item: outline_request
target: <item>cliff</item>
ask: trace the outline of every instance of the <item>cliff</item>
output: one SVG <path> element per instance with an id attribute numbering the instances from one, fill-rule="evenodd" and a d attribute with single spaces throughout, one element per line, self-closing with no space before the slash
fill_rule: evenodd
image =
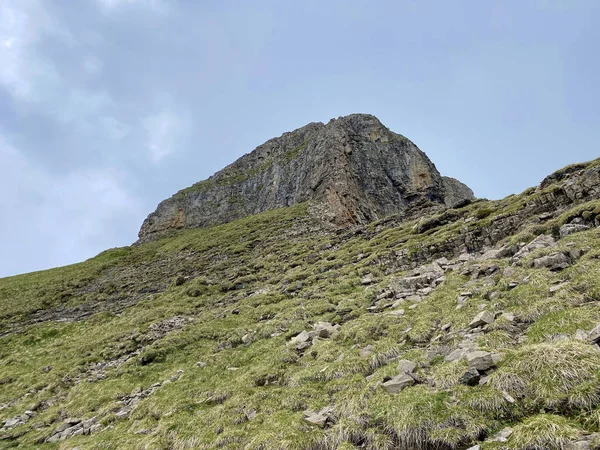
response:
<path id="1" fill-rule="evenodd" d="M 442 177 L 427 155 L 408 139 L 389 130 L 373 115 L 355 114 L 330 121 L 326 124 L 313 123 L 268 141 L 209 178 L 181 191 L 161 203 L 142 225 L 139 235 L 140 241 L 146 241 L 166 235 L 169 231 L 185 228 L 194 228 L 228 222 L 253 214 L 310 201 L 323 204 L 336 225 L 342 226 L 372 221 L 404 210 L 412 204 L 438 204 L 453 206 L 474 198 L 472 191 L 458 180 Z"/>

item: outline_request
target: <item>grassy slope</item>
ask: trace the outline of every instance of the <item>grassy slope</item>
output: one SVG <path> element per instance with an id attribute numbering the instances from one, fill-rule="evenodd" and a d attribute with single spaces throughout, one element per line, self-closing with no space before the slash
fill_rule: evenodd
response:
<path id="1" fill-rule="evenodd" d="M 463 217 L 477 217 L 467 225 L 452 223 L 421 235 L 413 232 L 414 222 L 394 227 L 371 225 L 364 234 L 342 236 L 312 231 L 305 205 L 274 211 L 216 227 L 187 231 L 144 246 L 110 250 L 82 264 L 0 280 L 0 334 L 12 331 L 0 338 L 0 406 L 0 422 L 34 408 L 40 413 L 26 424 L 7 432 L 14 439 L 0 441 L 0 447 L 82 449 L 172 449 L 199 448 L 297 449 L 350 448 L 359 441 L 374 449 L 391 449 L 392 438 L 455 446 L 510 425 L 516 430 L 508 446 L 525 449 L 532 441 L 547 449 L 583 432 L 596 431 L 600 424 L 600 355 L 586 343 L 572 339 L 578 329 L 589 330 L 600 321 L 600 237 L 595 229 L 559 240 L 561 249 L 573 244 L 589 250 L 576 264 L 559 273 L 519 266 L 511 276 L 494 275 L 492 287 L 487 279 L 474 281 L 456 272 L 447 272 L 445 282 L 402 318 L 367 311 L 375 296 L 401 273 L 391 273 L 378 263 L 378 255 L 448 238 L 465 226 L 482 226 L 495 215 L 513 211 L 535 193 L 529 192 L 498 202 L 480 202 L 461 209 Z M 466 387 L 456 382 L 465 369 L 464 363 L 450 363 L 429 354 L 442 334 L 439 325 L 449 322 L 454 330 L 464 329 L 485 303 L 488 309 L 510 311 L 527 321 L 526 341 L 515 343 L 510 325 L 500 320 L 479 341 L 480 347 L 506 354 L 488 386 Z M 420 383 L 393 397 L 376 387 L 383 377 L 396 375 L 396 364 L 389 358 L 399 355 L 422 364 L 417 373 L 435 383 L 435 387 Z M 66 417 L 88 418 L 97 416 L 108 429 L 90 436 L 79 436 L 57 444 L 38 444 Z M 80 321 L 31 323 L 28 319 L 33 312 L 105 303 L 116 306 Z M 300 356 L 288 344 L 289 338 L 320 320 L 343 324 L 333 339 L 321 340 Z M 176 375 L 182 369 L 180 379 L 164 385 L 137 405 L 128 421 L 117 418 L 121 398 Z M 338 422 L 324 431 L 304 422 L 302 410 L 333 406 Z M 113 361 L 138 349 L 140 354 L 107 371 L 103 380 L 95 380 L 90 365 L 100 361 Z M 190 322 L 153 341 L 151 325 L 182 316 Z M 526 240 L 566 220 L 564 216 L 517 237 Z M 456 311 L 456 297 L 465 288 L 476 293 L 463 309 Z M 571 283 L 551 296 L 548 290 L 552 284 L 566 279 Z M 359 280 L 367 273 L 374 275 L 376 283 L 365 288 Z M 369 344 L 375 348 L 372 356 L 362 357 L 358 351 Z M 578 214 L 596 209 L 597 202 L 576 208 Z M 508 282 L 528 278 L 526 282 L 511 290 Z M 183 285 L 174 282 L 179 273 L 190 277 Z M 570 339 L 554 342 L 553 335 L 566 334 Z M 445 345 L 456 345 L 462 337 L 446 339 Z M 489 261 L 503 268 L 509 265 L 508 260 Z M 119 307 L 120 302 L 133 297 L 136 303 Z M 518 400 L 509 403 L 502 390 Z M 491 300 L 485 300 L 491 291 L 499 293 Z M 549 252 L 541 250 L 527 259 Z"/>

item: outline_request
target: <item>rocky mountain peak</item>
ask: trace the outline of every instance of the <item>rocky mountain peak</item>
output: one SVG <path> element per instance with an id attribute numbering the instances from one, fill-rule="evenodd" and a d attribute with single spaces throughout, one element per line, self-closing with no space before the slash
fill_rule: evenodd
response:
<path id="1" fill-rule="evenodd" d="M 202 227 L 226 222 L 265 211 L 309 201 L 323 205 L 334 224 L 342 226 L 370 221 L 401 211 L 414 204 L 427 204 L 453 206 L 474 198 L 472 191 L 457 180 L 441 176 L 435 166 L 423 152 L 407 138 L 391 131 L 374 116 L 366 114 L 353 114 L 330 120 L 327 124 L 313 123 L 271 139 L 209 178 L 181 191 L 159 204 L 158 209 L 146 219 L 139 233 L 140 241 L 152 240 L 177 229 Z"/>

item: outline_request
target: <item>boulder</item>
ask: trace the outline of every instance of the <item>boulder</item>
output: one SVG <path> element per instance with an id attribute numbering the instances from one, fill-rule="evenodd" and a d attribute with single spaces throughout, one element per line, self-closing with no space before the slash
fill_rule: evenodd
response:
<path id="1" fill-rule="evenodd" d="M 521 258 L 538 249 L 551 247 L 557 245 L 553 237 L 548 235 L 540 235 L 528 244 L 523 247 L 515 254 L 515 258 Z"/>
<path id="2" fill-rule="evenodd" d="M 507 442 L 510 437 L 513 433 L 513 432 L 512 428 L 508 427 L 506 427 L 490 439 L 489 442 Z"/>
<path id="3" fill-rule="evenodd" d="M 404 389 L 415 384 L 415 380 L 411 375 L 407 374 L 401 374 L 382 384 L 383 389 L 387 392 L 391 394 L 395 394 L 400 392 Z"/>
<path id="4" fill-rule="evenodd" d="M 494 314 L 493 314 L 489 311 L 485 310 L 481 312 L 471 321 L 470 325 L 469 323 L 470 328 L 475 328 L 490 324 L 495 320 Z"/>
<path id="5" fill-rule="evenodd" d="M 559 232 L 561 238 L 569 235 L 589 229 L 589 227 L 585 225 L 578 224 L 574 224 L 570 223 L 572 224 L 566 224 L 560 227 Z"/>
<path id="6" fill-rule="evenodd" d="M 337 330 L 335 326 L 328 322 L 319 322 L 315 324 L 314 324 L 313 328 L 317 336 L 321 338 L 328 338 L 332 336 Z"/>
<path id="7" fill-rule="evenodd" d="M 480 374 L 477 370 L 473 368 L 469 368 L 461 377 L 459 380 L 460 383 L 469 386 L 474 386 L 478 385 L 481 378 Z"/>
<path id="8" fill-rule="evenodd" d="M 417 364 L 409 360 L 400 360 L 398 363 L 398 370 L 400 374 L 412 374 L 416 368 Z"/>
<path id="9" fill-rule="evenodd" d="M 492 353 L 487 352 L 483 351 L 474 351 L 466 354 L 466 358 L 470 369 L 474 369 L 483 372 L 492 368 L 496 366 Z"/>
<path id="10" fill-rule="evenodd" d="M 302 331 L 301 333 L 296 336 L 292 338 L 291 337 L 290 343 L 295 344 L 299 344 L 307 342 L 311 340 L 314 336 L 314 334 L 306 331 Z"/>
<path id="11" fill-rule="evenodd" d="M 570 264 L 570 260 L 568 256 L 561 252 L 556 252 L 549 255 L 534 259 L 532 262 L 532 266 L 535 268 L 546 268 L 550 270 L 555 271 L 566 269 Z"/>
<path id="12" fill-rule="evenodd" d="M 589 333 L 588 338 L 588 340 L 593 344 L 600 344 L 600 324 L 599 324 Z"/>

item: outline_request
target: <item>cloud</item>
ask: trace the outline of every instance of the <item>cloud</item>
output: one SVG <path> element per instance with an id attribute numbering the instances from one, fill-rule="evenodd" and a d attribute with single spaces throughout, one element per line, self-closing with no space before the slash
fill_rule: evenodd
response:
<path id="1" fill-rule="evenodd" d="M 0 188 L 3 194 L 3 208 L 6 214 L 0 225 L 0 232 L 6 236 L 15 230 L 14 222 L 19 222 L 19 234 L 4 242 L 3 254 L 12 256 L 2 260 L 0 266 L 0 276 L 76 262 L 92 256 L 108 247 L 113 247 L 118 240 L 115 231 L 121 223 L 135 226 L 142 216 L 142 209 L 138 200 L 128 192 L 119 173 L 109 169 L 74 170 L 64 175 L 56 175 L 35 164 L 4 140 L 0 139 Z"/>
<path id="2" fill-rule="evenodd" d="M 156 114 L 148 116 L 143 120 L 143 126 L 147 134 L 147 141 L 146 145 L 150 159 L 155 163 L 158 163 L 178 150 L 190 133 L 190 124 L 186 114 L 178 114 L 168 109 L 164 109 Z"/>

